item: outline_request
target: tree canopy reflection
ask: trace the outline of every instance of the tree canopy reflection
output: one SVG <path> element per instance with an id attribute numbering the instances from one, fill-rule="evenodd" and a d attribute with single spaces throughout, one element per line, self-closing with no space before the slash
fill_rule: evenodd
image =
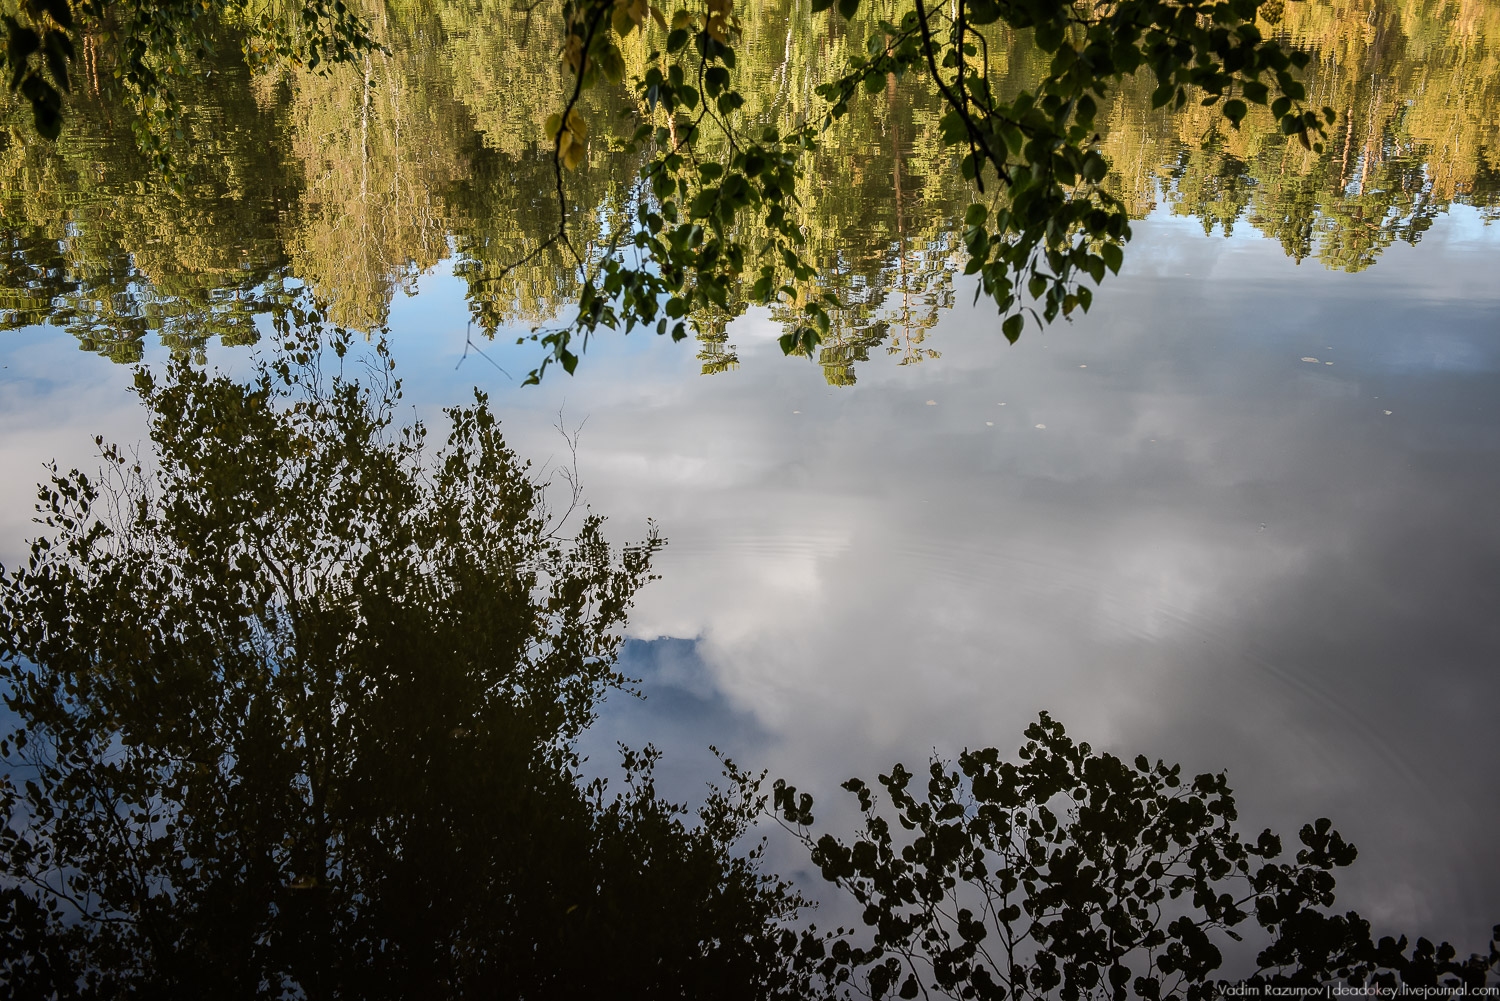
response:
<path id="1" fill-rule="evenodd" d="M 256 337 L 252 316 L 284 308 L 284 287 L 301 281 L 327 299 L 334 320 L 363 330 L 384 325 L 393 295 L 413 287 L 414 276 L 452 255 L 477 326 L 498 337 L 554 321 L 576 302 L 581 268 L 567 255 L 537 246 L 557 222 L 545 121 L 567 77 L 525 16 L 497 3 L 419 5 L 398 1 L 371 10 L 374 32 L 387 49 L 329 76 L 290 68 L 257 75 L 231 58 L 214 64 L 213 85 L 183 84 L 183 136 L 172 149 L 182 191 L 157 183 L 110 80 L 118 57 L 104 38 L 93 45 L 98 72 L 80 80 L 68 113 L 76 124 L 56 143 L 20 140 L 29 110 L 10 97 L 0 149 L 0 222 L 7 250 L 0 327 L 52 322 L 76 334 L 82 347 L 121 361 L 137 361 L 148 337 L 180 352 L 200 351 L 213 337 L 240 344 Z M 1197 219 L 1208 232 L 1264 232 L 1296 259 L 1348 271 L 1370 267 L 1395 242 L 1417 243 L 1436 218 L 1460 203 L 1494 215 L 1500 63 L 1493 54 L 1500 14 L 1479 0 L 1440 5 L 1406 0 L 1267 5 L 1261 28 L 1315 53 L 1305 77 L 1310 100 L 1339 112 L 1321 154 L 1287 141 L 1269 115 L 1252 109 L 1237 131 L 1222 127 L 1217 107 L 1149 112 L 1149 84 L 1117 90 L 1099 108 L 1100 147 L 1112 164 L 1107 185 L 1137 219 L 1158 208 Z M 798 303 L 839 299 L 816 355 L 830 383 L 848 384 L 869 356 L 916 362 L 942 349 L 930 329 L 951 300 L 967 189 L 940 140 L 941 108 L 923 88 L 892 78 L 883 90 L 854 102 L 838 130 L 811 156 L 796 191 L 814 277 L 798 282 Z M 861 49 L 882 12 L 868 3 L 838 31 L 800 6 L 777 1 L 748 9 L 737 68 L 747 119 L 789 130 L 822 108 L 813 91 L 837 73 L 837 52 Z M 633 209 L 623 194 L 641 159 L 619 151 L 602 124 L 585 169 L 567 177 L 571 228 L 593 252 Z M 729 319 L 745 309 L 745 295 L 696 318 L 705 371 L 724 371 L 735 363 Z M 992 40 L 1001 92 L 1037 77 L 1045 68 L 1024 39 L 1001 34 Z M 640 111 L 626 88 L 591 91 L 587 115 L 598 124 Z M 783 302 L 774 318 L 790 327 L 801 321 L 800 307 Z M 232 53 L 241 39 L 225 36 L 218 47 Z"/>
<path id="2" fill-rule="evenodd" d="M 8 708 L 0 838 L 0 936 L 11 943 L 0 969 L 15 996 L 468 997 L 734 996 L 765 984 L 777 923 L 796 909 L 796 897 L 756 872 L 756 856 L 732 853 L 746 814 L 717 797 L 697 820 L 655 795 L 652 750 L 625 753 L 623 792 L 580 781 L 573 739 L 591 720 L 602 692 L 627 684 L 614 668 L 621 625 L 660 541 L 653 532 L 625 550 L 611 548 L 592 512 L 562 533 L 537 476 L 508 449 L 484 398 L 450 410 L 447 443 L 429 455 L 424 427 L 393 425 L 399 389 L 381 349 L 357 370 L 324 371 L 318 355 L 298 349 L 262 367 L 247 385 L 175 361 L 161 379 L 141 370 L 135 388 L 150 416 L 151 452 L 137 456 L 106 444 L 103 478 L 58 472 L 40 494 L 46 532 L 0 586 L 0 679 Z"/>

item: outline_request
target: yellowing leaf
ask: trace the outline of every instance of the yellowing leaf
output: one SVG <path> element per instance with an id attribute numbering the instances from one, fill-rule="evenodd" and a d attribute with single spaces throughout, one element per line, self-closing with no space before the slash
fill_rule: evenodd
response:
<path id="1" fill-rule="evenodd" d="M 567 123 L 568 130 L 576 135 L 579 140 L 585 139 L 588 134 L 588 128 L 586 120 L 575 109 L 569 112 Z"/>
<path id="2" fill-rule="evenodd" d="M 577 73 L 583 62 L 582 38 L 574 33 L 569 33 L 564 51 L 564 62 Z"/>

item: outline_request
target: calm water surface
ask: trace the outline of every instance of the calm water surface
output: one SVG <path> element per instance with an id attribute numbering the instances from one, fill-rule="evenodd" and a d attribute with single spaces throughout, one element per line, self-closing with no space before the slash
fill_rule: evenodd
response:
<path id="1" fill-rule="evenodd" d="M 88 125 L 55 152 L 6 148 L 6 339 L 0 345 L 0 561 L 13 565 L 30 533 L 32 486 L 46 460 L 89 468 L 96 432 L 128 443 L 146 438 L 125 362 L 189 350 L 230 371 L 247 372 L 279 290 L 307 283 L 329 299 L 338 322 L 387 328 L 414 413 L 437 423 L 440 409 L 483 387 L 523 456 L 561 462 L 567 449 L 553 424 L 583 425 L 578 460 L 589 500 L 627 540 L 653 517 L 669 541 L 631 623 L 625 670 L 644 679 L 645 701 L 614 698 L 588 746 L 602 758 L 617 739 L 665 748 L 669 781 L 690 797 L 715 770 L 706 745 L 796 779 L 831 806 L 841 779 L 981 743 L 1009 747 L 1044 708 L 1094 745 L 1230 772 L 1247 826 L 1286 830 L 1328 814 L 1362 850 L 1340 902 L 1403 927 L 1474 943 L 1500 913 L 1495 711 L 1500 693 L 1500 299 L 1492 136 L 1496 114 L 1492 11 L 1380 3 L 1307 7 L 1293 25 L 1321 54 L 1313 99 L 1335 104 L 1342 118 L 1321 158 L 1257 134 L 1207 135 L 1208 117 L 1166 118 L 1121 99 L 1105 142 L 1139 218 L 1121 277 L 1105 283 L 1091 315 L 1007 345 L 966 279 L 954 275 L 947 226 L 963 197 L 929 143 L 933 111 L 897 88 L 873 99 L 807 180 L 810 225 L 828 286 L 851 302 L 834 342 L 816 362 L 780 356 L 780 319 L 755 309 L 684 345 L 640 336 L 596 341 L 574 379 L 552 372 L 538 389 L 517 385 L 539 352 L 510 342 L 571 294 L 567 268 L 546 260 L 500 287 L 486 281 L 549 217 L 535 137 L 549 77 L 517 70 L 454 6 L 434 48 L 334 81 L 237 79 L 204 103 L 195 184 L 181 202 L 144 181 L 100 97 L 83 109 Z M 756 27 L 768 108 L 794 107 L 820 72 L 811 40 L 784 16 Z M 585 214 L 609 215 L 611 185 L 629 172 L 599 152 L 577 195 Z M 796 868 L 790 848 L 773 846 L 773 862 Z"/>

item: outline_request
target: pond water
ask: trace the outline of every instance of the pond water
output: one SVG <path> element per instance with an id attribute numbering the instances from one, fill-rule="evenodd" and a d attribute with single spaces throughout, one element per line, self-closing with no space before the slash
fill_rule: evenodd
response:
<path id="1" fill-rule="evenodd" d="M 0 155 L 7 273 L 0 310 L 0 563 L 22 556 L 43 461 L 90 467 L 95 433 L 129 444 L 147 437 L 128 364 L 185 352 L 233 373 L 249 372 L 276 303 L 303 284 L 328 300 L 333 321 L 388 335 L 410 411 L 431 420 L 482 387 L 520 455 L 558 464 L 569 451 L 554 425 L 582 426 L 576 458 L 588 500 L 623 542 L 654 518 L 668 542 L 630 620 L 622 669 L 642 679 L 643 701 L 613 697 L 584 747 L 604 759 L 616 739 L 662 747 L 667 786 L 691 798 L 717 770 L 706 746 L 793 778 L 832 807 L 842 779 L 978 744 L 1010 749 L 1042 709 L 1097 746 L 1229 773 L 1247 827 L 1286 830 L 1328 815 L 1362 851 L 1339 899 L 1376 922 L 1475 944 L 1500 915 L 1495 709 L 1500 698 L 1500 311 L 1497 147 L 1500 17 L 1485 5 L 1366 2 L 1289 4 L 1282 29 L 1317 52 L 1308 90 L 1340 114 L 1322 155 L 1284 144 L 1254 115 L 1241 132 L 1214 131 L 1209 109 L 1169 117 L 1129 89 L 1102 115 L 1117 188 L 1137 217 L 1121 274 L 1104 282 L 1089 314 L 1008 343 L 955 256 L 954 222 L 967 197 L 934 138 L 936 109 L 903 83 L 865 100 L 802 184 L 819 283 L 848 303 L 816 359 L 782 357 L 783 318 L 754 308 L 683 343 L 637 334 L 596 339 L 573 378 L 554 368 L 537 388 L 519 385 L 541 350 L 515 337 L 565 310 L 577 281 L 559 257 L 501 273 L 551 224 L 550 167 L 536 140 L 561 78 L 549 60 L 533 66 L 501 7 L 479 3 L 386 15 L 394 52 L 355 74 L 253 79 L 231 70 L 196 102 L 180 199 L 152 181 L 103 93 L 80 98 L 77 124 L 54 149 L 12 142 Z M 767 117 L 796 116 L 831 69 L 828 40 L 798 9 L 747 21 L 749 66 Z M 577 218 L 606 224 L 633 163 L 596 143 L 576 183 Z M 796 847 L 772 845 L 772 863 L 796 870 Z"/>

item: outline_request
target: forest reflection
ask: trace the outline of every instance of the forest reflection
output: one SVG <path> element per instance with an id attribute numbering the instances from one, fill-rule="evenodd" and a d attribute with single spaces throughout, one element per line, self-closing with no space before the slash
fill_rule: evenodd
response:
<path id="1" fill-rule="evenodd" d="M 109 88 L 112 54 L 101 42 L 89 55 L 92 71 L 76 100 L 76 123 L 57 144 L 20 141 L 22 108 L 12 103 L 0 163 L 5 278 L 0 323 L 9 328 L 46 322 L 66 328 L 86 349 L 125 362 L 139 359 L 149 338 L 179 353 L 200 354 L 211 339 L 243 344 L 258 337 L 254 316 L 284 310 L 294 287 L 305 284 L 327 303 L 330 320 L 360 331 L 382 327 L 397 290 L 412 291 L 417 276 L 450 257 L 478 326 L 504 337 L 567 313 L 578 290 L 579 267 L 559 250 L 531 253 L 558 220 L 543 124 L 563 86 L 559 67 L 540 40 L 545 18 L 527 19 L 496 0 L 466 4 L 389 3 L 370 8 L 390 52 L 328 77 L 294 71 L 256 77 L 227 60 L 209 85 L 193 95 L 177 157 L 186 183 L 180 195 L 155 181 Z M 1500 97 L 1500 11 L 1480 0 L 1345 0 L 1281 5 L 1265 28 L 1312 50 L 1308 100 L 1339 115 L 1321 154 L 1287 142 L 1264 112 L 1232 131 L 1213 107 L 1151 112 L 1145 81 L 1114 93 L 1099 115 L 1114 189 L 1138 219 L 1157 209 L 1193 218 L 1209 233 L 1259 230 L 1295 258 L 1350 272 L 1370 267 L 1393 242 L 1413 243 L 1453 204 L 1475 206 L 1489 220 L 1500 201 L 1493 108 Z M 960 213 L 969 195 L 937 137 L 938 106 L 918 87 L 891 79 L 884 91 L 859 100 L 817 153 L 799 188 L 810 259 L 818 268 L 778 320 L 793 322 L 801 303 L 831 291 L 843 304 L 817 357 L 833 385 L 853 382 L 859 361 L 884 353 L 909 364 L 938 354 L 930 331 L 953 299 Z M 883 8 L 872 4 L 840 29 L 791 0 L 751 3 L 739 68 L 750 118 L 787 128 L 819 110 L 813 88 L 838 71 L 842 44 L 860 47 Z M 640 163 L 607 137 L 594 139 L 588 168 L 568 178 L 573 230 L 601 238 L 629 217 L 628 182 Z M 720 372 L 737 364 L 727 322 L 745 307 L 732 300 L 726 313 L 695 318 L 704 372 Z M 1004 87 L 1019 87 L 1041 70 L 1029 48 L 1002 35 Z M 622 88 L 595 98 L 590 118 L 603 123 L 635 108 Z"/>

